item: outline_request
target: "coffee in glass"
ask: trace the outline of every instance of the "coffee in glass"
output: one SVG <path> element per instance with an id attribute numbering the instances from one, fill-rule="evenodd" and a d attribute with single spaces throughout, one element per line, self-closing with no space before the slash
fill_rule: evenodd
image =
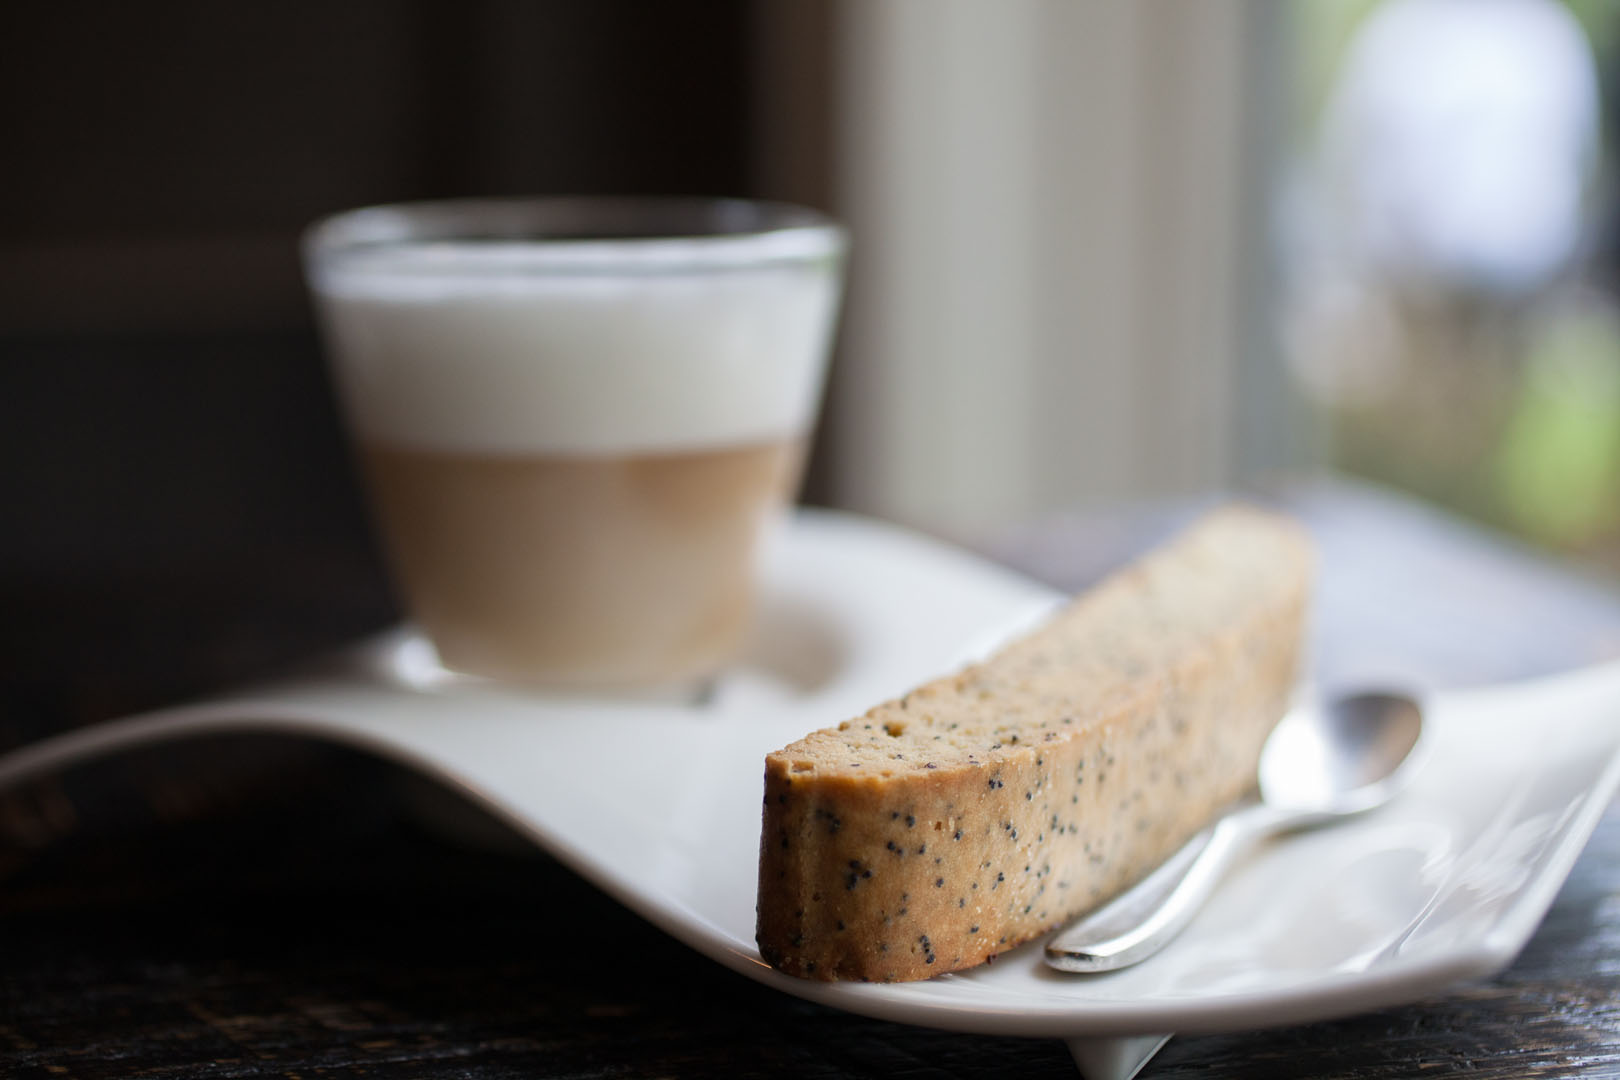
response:
<path id="1" fill-rule="evenodd" d="M 607 688 L 676 683 L 712 674 L 734 655 L 748 627 L 755 551 L 765 523 L 791 500 L 815 412 L 838 299 L 844 234 L 822 216 L 796 208 L 731 201 L 564 199 L 428 203 L 354 211 L 316 225 L 306 241 L 309 272 L 336 381 L 405 604 L 448 669 L 549 686 Z"/>

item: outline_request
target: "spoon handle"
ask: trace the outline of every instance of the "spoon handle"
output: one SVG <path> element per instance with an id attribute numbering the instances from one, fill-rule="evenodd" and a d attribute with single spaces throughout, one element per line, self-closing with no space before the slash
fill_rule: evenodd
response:
<path id="1" fill-rule="evenodd" d="M 1232 863 L 1261 840 L 1291 825 L 1292 816 L 1257 802 L 1224 817 L 1192 839 L 1148 877 L 1094 913 L 1067 928 L 1046 945 L 1046 963 L 1061 971 L 1088 973 L 1109 971 L 1130 966 L 1156 953 L 1185 928 Z"/>

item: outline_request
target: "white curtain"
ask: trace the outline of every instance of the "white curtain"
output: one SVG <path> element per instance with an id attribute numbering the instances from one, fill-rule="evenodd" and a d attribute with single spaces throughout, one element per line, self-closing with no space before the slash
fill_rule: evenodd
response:
<path id="1" fill-rule="evenodd" d="M 1229 485 L 1238 475 L 1288 456 L 1286 402 L 1270 362 L 1263 319 L 1268 159 L 1264 136 L 1277 11 L 1245 0 L 843 0 L 834 10 L 831 41 L 833 202 L 856 238 L 842 361 L 829 406 L 836 411 L 835 497 L 855 509 L 945 533 L 968 534 L 1058 508 Z"/>

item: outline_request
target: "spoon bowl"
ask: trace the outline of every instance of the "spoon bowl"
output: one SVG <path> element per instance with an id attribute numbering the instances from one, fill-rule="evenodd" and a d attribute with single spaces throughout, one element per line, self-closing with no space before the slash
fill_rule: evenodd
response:
<path id="1" fill-rule="evenodd" d="M 1421 739 L 1423 720 L 1420 704 L 1408 696 L 1390 693 L 1364 693 L 1336 700 L 1324 708 L 1301 707 L 1290 712 L 1276 726 L 1263 747 L 1258 770 L 1259 797 L 1237 807 L 1195 837 L 1143 881 L 1057 935 L 1045 948 L 1046 963 L 1059 970 L 1084 973 L 1109 971 L 1135 964 L 1159 951 L 1189 923 L 1232 862 L 1263 839 L 1284 832 L 1324 825 L 1373 809 L 1387 802 L 1404 784 Z"/>
<path id="2" fill-rule="evenodd" d="M 1360 812 L 1385 803 L 1399 786 L 1401 767 L 1410 759 L 1422 733 L 1423 717 L 1419 704 L 1408 696 L 1388 693 L 1363 693 L 1336 700 L 1329 708 L 1297 708 L 1283 717 L 1266 741 L 1259 763 L 1259 790 L 1263 803 L 1277 808 L 1340 815 Z"/>

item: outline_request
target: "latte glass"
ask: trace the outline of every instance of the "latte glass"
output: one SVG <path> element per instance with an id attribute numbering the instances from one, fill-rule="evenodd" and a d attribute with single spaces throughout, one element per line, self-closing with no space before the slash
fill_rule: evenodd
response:
<path id="1" fill-rule="evenodd" d="M 446 669 L 539 686 L 603 689 L 672 685 L 712 676 L 736 654 L 749 625 L 756 549 L 764 524 L 792 500 L 816 411 L 839 299 L 845 234 L 823 215 L 797 207 L 726 200 L 570 198 L 404 204 L 351 211 L 316 224 L 305 237 L 306 265 L 334 377 L 402 599 Z"/>

